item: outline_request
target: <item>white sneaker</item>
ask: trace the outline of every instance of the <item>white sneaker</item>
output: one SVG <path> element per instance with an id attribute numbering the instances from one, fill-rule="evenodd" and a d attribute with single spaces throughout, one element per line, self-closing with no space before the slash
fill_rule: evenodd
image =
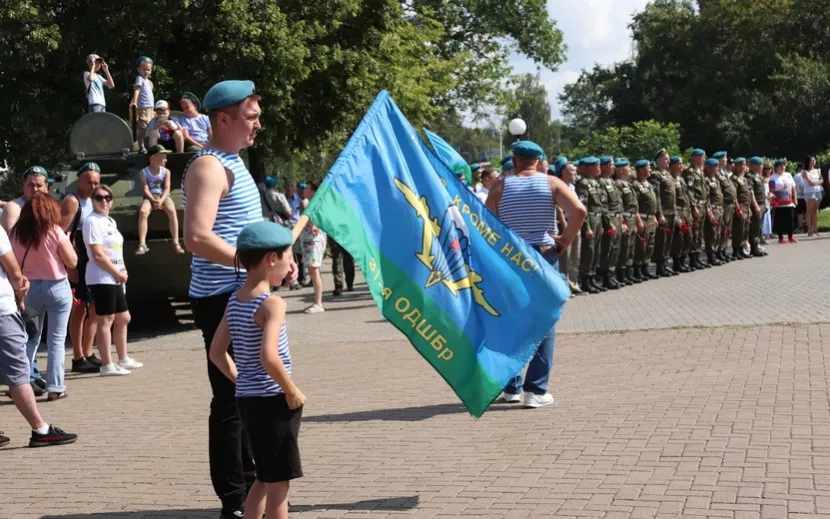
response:
<path id="1" fill-rule="evenodd" d="M 101 376 L 111 376 L 128 375 L 131 373 L 129 370 L 125 369 L 114 363 L 109 363 L 111 364 L 101 366 L 100 371 Z"/>
<path id="2" fill-rule="evenodd" d="M 517 394 L 503 393 L 497 400 L 498 403 L 519 403 L 521 400 L 521 393 Z"/>
<path id="3" fill-rule="evenodd" d="M 312 304 L 312 305 L 307 308 L 306 308 L 304 312 L 308 314 L 312 314 L 321 313 L 325 311 L 325 310 L 322 304 Z"/>
<path id="4" fill-rule="evenodd" d="M 143 367 L 143 363 L 139 362 L 133 358 L 128 356 L 118 361 L 118 366 L 125 369 L 130 370 L 139 368 Z"/>
<path id="5" fill-rule="evenodd" d="M 526 392 L 524 395 L 524 408 L 537 408 L 543 406 L 549 405 L 554 403 L 554 398 L 550 393 L 546 393 L 542 395 L 537 395 L 532 393 Z"/>

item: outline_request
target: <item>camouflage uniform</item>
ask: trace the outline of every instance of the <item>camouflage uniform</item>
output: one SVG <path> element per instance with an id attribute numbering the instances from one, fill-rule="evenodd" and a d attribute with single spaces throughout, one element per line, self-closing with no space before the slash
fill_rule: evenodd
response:
<path id="1" fill-rule="evenodd" d="M 576 193 L 581 202 L 585 205 L 587 212 L 582 228 L 582 235 L 580 265 L 579 274 L 581 279 L 580 284 L 582 285 L 586 282 L 593 285 L 592 281 L 595 274 L 600 251 L 598 245 L 601 240 L 602 222 L 604 211 L 604 205 L 607 201 L 607 196 L 597 180 L 582 177 L 576 185 Z M 594 294 L 598 288 L 594 285 L 594 289 L 589 290 L 580 285 L 580 288 Z M 590 240 L 587 235 L 588 230 L 594 234 Z"/>
<path id="2" fill-rule="evenodd" d="M 639 211 L 636 193 L 632 187 L 630 180 L 616 180 L 616 186 L 621 196 L 622 200 L 623 211 L 622 216 L 628 228 L 628 233 L 621 233 L 620 241 L 619 253 L 616 270 L 618 280 L 622 274 L 629 281 L 639 282 L 638 278 L 633 276 L 633 268 L 635 246 L 637 239 L 637 227 L 636 229 L 637 216 Z"/>
<path id="3" fill-rule="evenodd" d="M 647 180 L 631 180 L 630 184 L 636 195 L 639 213 L 644 225 L 643 231 L 636 234 L 634 260 L 634 272 L 639 274 L 642 280 L 657 277 L 649 273 L 648 265 L 654 250 L 657 219 L 661 209 L 660 204 L 660 199 L 656 192 L 656 188 Z"/>
<path id="4" fill-rule="evenodd" d="M 609 288 L 616 288 L 620 286 L 611 278 L 611 269 L 616 266 L 620 248 L 621 226 L 621 216 L 623 208 L 621 194 L 617 189 L 614 179 L 609 177 L 599 178 L 600 188 L 605 190 L 607 203 L 605 205 L 606 211 L 603 217 L 603 235 L 602 233 L 599 267 L 604 287 Z"/>
<path id="5" fill-rule="evenodd" d="M 708 261 L 710 265 L 720 265 L 721 261 L 718 257 L 722 235 L 723 219 L 723 206 L 724 200 L 721 188 L 720 174 L 716 173 L 711 177 L 705 177 L 705 182 L 707 186 L 708 202 L 708 208 L 710 212 L 706 216 L 704 227 L 704 235 L 705 247 Z"/>
<path id="6" fill-rule="evenodd" d="M 744 175 L 738 174 L 732 174 L 731 180 L 735 188 L 736 196 L 735 214 L 733 218 L 732 233 L 732 247 L 733 251 L 732 256 L 735 259 L 743 259 L 745 256 L 743 252 L 743 242 L 746 237 L 748 229 L 748 221 L 750 214 L 750 207 L 752 200 L 752 193 Z"/>
<path id="7" fill-rule="evenodd" d="M 691 226 L 692 228 L 689 253 L 690 267 L 702 268 L 706 266 L 700 261 L 699 254 L 702 249 L 703 241 L 703 228 L 708 208 L 708 197 L 707 185 L 701 172 L 692 165 L 683 172 L 683 176 L 691 204 L 692 220 Z"/>
<path id="8" fill-rule="evenodd" d="M 689 270 L 684 264 L 685 257 L 691 249 L 692 233 L 692 205 L 683 176 L 674 177 L 676 198 L 676 217 L 679 225 L 675 225 L 672 240 L 672 250 L 673 266 L 674 270 L 681 272 L 688 272 Z"/>
<path id="9" fill-rule="evenodd" d="M 649 181 L 654 185 L 660 199 L 661 215 L 665 220 L 665 224 L 658 224 L 656 234 L 655 243 L 654 260 L 657 265 L 658 275 L 671 275 L 676 273 L 665 265 L 666 260 L 671 254 L 671 247 L 676 215 L 676 191 L 674 179 L 667 170 L 653 172 Z"/>

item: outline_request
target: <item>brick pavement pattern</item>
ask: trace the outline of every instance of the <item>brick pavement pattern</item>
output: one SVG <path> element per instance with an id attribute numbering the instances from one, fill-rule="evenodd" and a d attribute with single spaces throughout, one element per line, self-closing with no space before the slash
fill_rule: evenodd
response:
<path id="1" fill-rule="evenodd" d="M 300 439 L 306 476 L 291 485 L 292 518 L 524 518 L 528 517 L 669 518 L 789 518 L 830 517 L 830 353 L 830 324 L 821 324 L 827 304 L 826 242 L 814 241 L 770 250 L 771 256 L 590 297 L 580 297 L 569 304 L 560 328 L 602 330 L 637 327 L 654 329 L 613 333 L 559 334 L 551 386 L 556 404 L 532 411 L 498 403 L 478 421 L 467 415 L 452 392 L 376 310 L 363 285 L 320 315 L 302 315 L 310 291 L 286 293 L 296 380 L 308 397 Z M 0 469 L 4 477 L 0 499 L 0 518 L 148 519 L 218 517 L 217 502 L 209 482 L 206 447 L 209 389 L 205 374 L 205 356 L 198 331 L 135 342 L 131 349 L 146 366 L 127 377 L 68 376 L 69 399 L 40 405 L 46 419 L 81 435 L 75 445 L 43 449 L 26 449 L 29 430 L 7 398 L 0 398 L 0 423 L 13 442 L 0 452 Z M 786 265 L 791 275 L 783 290 L 777 289 L 765 272 Z M 611 318 L 600 313 L 603 308 L 619 309 Z M 630 326 L 625 316 L 639 316 L 638 326 Z M 665 285 L 666 297 L 648 292 Z"/>

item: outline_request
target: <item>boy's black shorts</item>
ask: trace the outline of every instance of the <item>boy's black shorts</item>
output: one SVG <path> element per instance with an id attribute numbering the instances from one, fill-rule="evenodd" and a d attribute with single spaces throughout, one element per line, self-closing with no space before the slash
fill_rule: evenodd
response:
<path id="1" fill-rule="evenodd" d="M 298 437 L 303 407 L 293 410 L 288 409 L 285 394 L 266 397 L 237 397 L 236 402 L 246 436 L 252 451 L 256 469 L 256 479 L 265 483 L 273 483 L 303 477 L 298 441 Z"/>

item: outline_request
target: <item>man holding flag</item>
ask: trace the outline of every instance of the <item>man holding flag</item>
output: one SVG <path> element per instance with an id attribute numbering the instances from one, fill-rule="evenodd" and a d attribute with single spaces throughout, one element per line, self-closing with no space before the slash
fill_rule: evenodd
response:
<path id="1" fill-rule="evenodd" d="M 486 205 L 531 246 L 558 272 L 558 255 L 566 250 L 580 230 L 587 211 L 571 190 L 559 178 L 538 172 L 539 163 L 544 157 L 543 149 L 531 141 L 519 141 L 512 145 L 515 174 L 504 179 L 498 180 L 490 191 Z M 520 374 L 512 378 L 504 390 L 503 401 L 510 403 L 518 403 L 524 389 L 524 407 L 535 408 L 553 403 L 554 399 L 547 391 L 548 380 L 552 369 L 555 337 L 552 327 L 539 344 L 529 364 L 524 383 Z M 559 235 L 557 216 L 557 206 L 570 216 L 563 234 Z"/>

